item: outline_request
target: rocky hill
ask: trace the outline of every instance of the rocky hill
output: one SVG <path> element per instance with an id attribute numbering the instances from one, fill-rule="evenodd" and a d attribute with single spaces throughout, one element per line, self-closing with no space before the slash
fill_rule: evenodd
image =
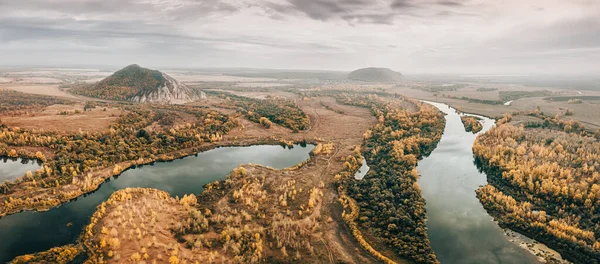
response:
<path id="1" fill-rule="evenodd" d="M 352 80 L 370 82 L 396 82 L 401 80 L 403 75 L 401 73 L 393 71 L 387 68 L 374 68 L 364 68 L 353 71 L 348 74 L 348 79 Z"/>
<path id="2" fill-rule="evenodd" d="M 89 87 L 74 88 L 72 92 L 77 94 L 104 99 L 136 102 L 145 103 L 182 104 L 207 97 L 204 93 L 195 91 L 166 74 L 159 71 L 143 68 L 136 64 L 132 64 L 116 72 L 112 75 Z"/>

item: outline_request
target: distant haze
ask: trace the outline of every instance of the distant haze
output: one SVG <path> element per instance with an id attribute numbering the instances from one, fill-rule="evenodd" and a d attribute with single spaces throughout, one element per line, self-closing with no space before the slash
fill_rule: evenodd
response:
<path id="1" fill-rule="evenodd" d="M 99 65 L 123 66 L 136 63 L 150 67 L 238 67 L 339 70 L 348 71 L 369 66 L 390 68 L 408 74 L 438 73 L 491 74 L 597 74 L 600 67 L 600 1 L 594 0 L 472 0 L 176 0 L 0 0 L 0 66 L 40 66 Z"/>

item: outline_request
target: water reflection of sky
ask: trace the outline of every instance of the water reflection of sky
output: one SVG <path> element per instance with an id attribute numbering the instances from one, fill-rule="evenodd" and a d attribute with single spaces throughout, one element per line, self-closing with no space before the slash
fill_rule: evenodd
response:
<path id="1" fill-rule="evenodd" d="M 472 145 L 477 135 L 465 131 L 459 115 L 455 110 L 443 104 L 431 103 L 446 114 L 446 125 L 443 136 L 437 147 L 430 156 L 420 161 L 417 168 L 421 176 L 419 182 L 423 195 L 426 200 L 428 234 L 433 248 L 439 260 L 444 263 L 535 263 L 535 258 L 527 252 L 508 241 L 502 231 L 483 208 L 475 195 L 475 191 L 478 187 L 487 183 L 485 174 L 480 174 L 473 162 Z M 484 129 L 478 133 L 483 133 L 493 127 L 494 121 L 485 117 L 477 116 L 483 119 Z"/>
<path id="2" fill-rule="evenodd" d="M 222 179 L 232 170 L 242 164 L 250 163 L 259 164 L 276 168 L 283 168 L 293 166 L 308 159 L 308 154 L 314 146 L 303 147 L 297 146 L 290 150 L 277 146 L 254 146 L 250 147 L 231 147 L 214 149 L 181 159 L 170 162 L 157 163 L 125 171 L 121 175 L 106 182 L 96 191 L 78 198 L 74 201 L 45 212 L 32 212 L 28 211 L 0 218 L 0 263 L 5 263 L 18 255 L 39 251 L 74 242 L 99 204 L 107 199 L 114 191 L 130 187 L 144 187 L 155 188 L 169 192 L 173 196 L 201 192 L 203 185 Z"/>
<path id="3" fill-rule="evenodd" d="M 12 159 L 5 157 L 0 158 L 0 182 L 7 180 L 11 181 L 26 174 L 27 170 L 33 172 L 40 168 L 41 164 L 36 160 L 20 159 Z"/>

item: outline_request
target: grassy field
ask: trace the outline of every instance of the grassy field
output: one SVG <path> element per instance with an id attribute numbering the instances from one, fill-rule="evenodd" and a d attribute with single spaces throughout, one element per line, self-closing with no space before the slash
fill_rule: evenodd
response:
<path id="1" fill-rule="evenodd" d="M 435 93 L 420 89 L 415 89 L 413 84 L 404 85 L 388 89 L 388 91 L 402 94 L 419 99 L 446 103 L 462 111 L 470 113 L 474 113 L 496 118 L 502 116 L 503 114 L 521 111 L 532 111 L 538 108 L 546 114 L 551 116 L 562 115 L 568 110 L 574 115 L 560 117 L 563 119 L 573 119 L 581 122 L 589 128 L 594 130 L 600 128 L 600 116 L 595 113 L 600 113 L 600 92 L 590 91 L 575 91 L 566 89 L 547 88 L 539 87 L 530 87 L 500 84 L 494 85 L 499 90 L 478 92 L 479 84 L 473 83 L 466 87 L 455 91 L 440 93 Z M 526 96 L 539 95 L 539 96 L 515 98 L 509 105 L 499 104 L 488 104 L 472 102 L 466 100 L 456 99 L 462 97 L 479 99 L 484 100 L 501 100 L 500 92 L 513 92 L 513 94 L 524 94 L 514 92 L 522 89 L 528 92 Z M 576 104 L 568 102 L 572 99 L 580 99 L 584 102 Z M 548 92 L 555 96 L 547 96 Z M 490 85 L 480 85 L 489 88 Z"/>

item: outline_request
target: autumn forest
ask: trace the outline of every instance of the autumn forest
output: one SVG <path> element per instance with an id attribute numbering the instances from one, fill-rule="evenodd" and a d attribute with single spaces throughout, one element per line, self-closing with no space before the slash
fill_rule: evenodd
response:
<path id="1" fill-rule="evenodd" d="M 424 196 L 427 186 L 421 184 L 421 177 L 441 177 L 445 182 L 454 180 L 456 168 L 446 168 L 444 173 L 435 175 L 422 171 L 418 164 L 434 155 L 441 144 L 452 144 L 453 137 L 472 139 L 464 146 L 469 165 L 481 173 L 468 176 L 485 178 L 488 183 L 466 194 L 484 213 L 496 220 L 485 223 L 502 231 L 511 230 L 545 245 L 563 259 L 576 263 L 597 263 L 600 258 L 600 132 L 570 118 L 566 111 L 554 115 L 546 114 L 538 107 L 532 110 L 514 111 L 494 119 L 481 115 L 468 114 L 449 106 L 456 119 L 437 106 L 379 86 L 288 86 L 276 88 L 244 88 L 221 83 L 209 90 L 206 83 L 185 87 L 207 97 L 182 104 L 131 102 L 131 97 L 144 91 L 143 87 L 159 87 L 165 80 L 161 73 L 130 66 L 93 86 L 81 84 L 66 88 L 62 97 L 0 90 L 0 154 L 6 162 L 34 160 L 40 167 L 0 182 L 0 224 L 27 211 L 37 211 L 40 216 L 64 205 L 85 203 L 77 199 L 105 190 L 108 181 L 126 181 L 127 171 L 155 170 L 167 181 L 179 181 L 171 176 L 190 170 L 199 182 L 206 174 L 205 168 L 162 167 L 188 157 L 223 149 L 234 149 L 245 154 L 214 156 L 208 166 L 222 167 L 221 161 L 251 157 L 270 165 L 289 158 L 282 154 L 275 157 L 259 152 L 251 152 L 247 146 L 276 145 L 293 155 L 294 148 L 308 148 L 303 156 L 294 156 L 295 162 L 279 168 L 266 165 L 240 162 L 209 182 L 193 186 L 191 193 L 175 195 L 171 185 L 164 183 L 165 189 L 134 186 L 112 190 L 92 207 L 83 224 L 66 223 L 55 228 L 74 228 L 78 237 L 38 251 L 23 249 L 23 254 L 9 255 L 11 263 L 220 263 L 446 263 L 448 252 L 436 245 L 439 233 L 432 236 L 430 210 L 436 201 Z M 560 263 L 556 256 L 546 252 L 535 255 L 521 245 L 506 243 L 519 254 L 550 263 Z M 448 122 L 461 130 L 454 132 L 444 132 Z M 11 253 L 0 248 L 0 256 Z M 493 239 L 506 239 L 503 233 Z M 480 92 L 496 92 L 492 88 Z"/>

